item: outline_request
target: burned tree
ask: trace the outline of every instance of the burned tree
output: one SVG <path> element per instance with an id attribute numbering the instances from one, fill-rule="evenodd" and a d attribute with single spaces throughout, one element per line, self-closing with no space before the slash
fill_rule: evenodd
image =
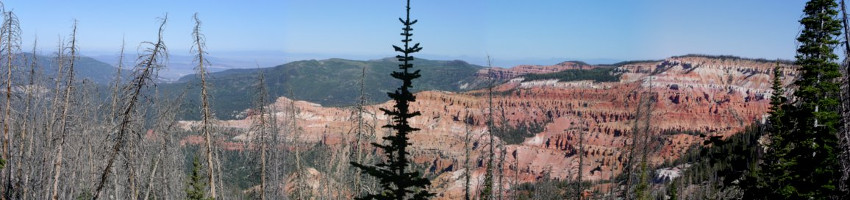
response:
<path id="1" fill-rule="evenodd" d="M 210 197 L 214 199 L 216 198 L 216 189 L 214 163 L 213 164 L 214 157 L 212 149 L 212 137 L 211 122 L 213 120 L 212 112 L 209 103 L 207 83 L 207 74 L 206 67 L 209 63 L 204 56 L 206 55 L 205 37 L 200 31 L 201 22 L 196 12 L 193 17 L 195 24 L 192 35 L 194 47 L 191 50 L 195 55 L 194 61 L 198 63 L 195 69 L 201 81 L 200 85 L 201 89 L 202 108 L 202 134 L 205 140 L 206 150 L 206 154 L 208 169 L 208 179 L 210 190 Z"/>
<path id="2" fill-rule="evenodd" d="M 59 130 L 60 136 L 57 153 L 54 163 L 53 182 L 51 199 L 55 200 L 59 198 L 58 193 L 59 178 L 61 174 L 63 160 L 63 152 L 67 134 L 69 128 L 68 121 L 69 110 L 71 109 L 71 102 L 74 80 L 74 62 L 77 58 L 76 51 L 77 53 L 76 44 L 76 22 L 75 20 L 68 49 L 70 53 L 68 62 L 69 66 L 68 71 L 68 78 L 66 83 L 61 117 Z M 61 59 L 57 62 L 64 62 L 66 61 Z M 62 50 L 60 50 L 61 55 Z"/>
<path id="3" fill-rule="evenodd" d="M 7 71 L 5 83 L 6 85 L 6 93 L 3 123 L 3 149 L 2 156 L 3 162 L 10 160 L 10 143 L 14 136 L 10 134 L 10 130 L 12 107 L 11 108 L 12 96 L 13 62 L 16 52 L 20 51 L 20 29 L 18 19 L 12 11 L 3 12 L 5 19 L 3 23 L 2 31 L 0 31 L 1 40 L 0 45 L 4 54 L 5 64 Z M 4 163 L 5 167 L 2 174 L 6 177 L 5 184 L 6 197 L 12 193 L 12 167 Z"/>
<path id="4" fill-rule="evenodd" d="M 138 103 L 142 97 L 142 89 L 148 86 L 152 81 L 158 70 L 165 67 L 163 63 L 167 58 L 167 49 L 162 39 L 162 35 L 167 19 L 167 14 L 161 21 L 158 31 L 158 38 L 156 42 L 143 42 L 144 45 L 149 45 L 139 57 L 136 65 L 134 68 L 134 76 L 131 83 L 123 89 L 127 92 L 126 101 L 122 106 L 122 110 L 119 116 L 119 123 L 115 132 L 114 140 L 115 142 L 108 156 L 106 166 L 103 170 L 98 181 L 95 186 L 92 199 L 98 199 L 102 193 L 104 186 L 108 179 L 116 160 L 129 139 L 127 135 L 135 132 L 138 130 L 132 130 L 133 119 L 137 112 Z"/>

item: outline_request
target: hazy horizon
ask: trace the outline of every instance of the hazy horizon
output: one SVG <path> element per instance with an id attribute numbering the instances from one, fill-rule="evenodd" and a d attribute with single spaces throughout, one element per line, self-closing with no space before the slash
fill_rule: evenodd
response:
<path id="1" fill-rule="evenodd" d="M 494 66 L 509 67 L 519 64 L 553 64 L 561 61 L 578 60 L 594 64 L 631 60 L 663 59 L 672 56 L 690 54 L 731 55 L 752 58 L 779 59 L 793 59 L 796 46 L 793 40 L 798 32 L 803 1 L 786 1 L 779 3 L 768 1 L 735 1 L 689 2 L 667 1 L 641 2 L 573 2 L 549 1 L 530 3 L 525 2 L 447 1 L 413 1 L 413 18 L 422 20 L 416 26 L 414 41 L 421 42 L 424 48 L 420 57 L 432 59 L 460 59 L 474 64 L 485 65 L 487 55 L 492 58 Z M 212 57 L 273 65 L 308 59 L 342 58 L 363 60 L 395 56 L 390 45 L 396 44 L 400 25 L 396 19 L 402 14 L 403 1 L 350 2 L 346 1 L 298 1 L 203 3 L 160 1 L 130 2 L 92 1 L 79 2 L 51 1 L 48 7 L 41 1 L 15 1 L 3 3 L 21 19 L 23 49 L 31 49 L 33 38 L 38 37 L 38 50 L 46 54 L 53 51 L 60 36 L 64 37 L 69 33 L 73 18 L 78 20 L 78 43 L 83 54 L 91 56 L 117 55 L 123 38 L 126 42 L 126 52 L 134 53 L 140 42 L 154 39 L 157 19 L 168 13 L 169 18 L 164 37 L 172 55 L 188 55 L 193 13 L 198 12 L 203 23 L 202 28 L 207 37 L 207 44 Z"/>

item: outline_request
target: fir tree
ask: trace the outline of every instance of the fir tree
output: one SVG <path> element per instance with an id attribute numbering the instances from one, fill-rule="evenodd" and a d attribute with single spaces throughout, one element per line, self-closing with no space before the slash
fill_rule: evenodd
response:
<path id="1" fill-rule="evenodd" d="M 777 62 L 777 66 L 773 70 L 774 77 L 773 77 L 771 90 L 773 90 L 771 94 L 770 105 L 771 105 L 769 113 L 770 115 L 769 122 L 774 130 L 783 130 L 781 117 L 785 116 L 782 107 L 787 100 L 784 95 L 785 91 L 782 82 L 782 70 Z"/>
<path id="2" fill-rule="evenodd" d="M 773 187 L 765 198 L 820 199 L 835 197 L 837 193 L 837 177 L 840 177 L 837 155 L 837 140 L 836 133 L 839 125 L 838 104 L 839 84 L 835 81 L 840 75 L 838 69 L 837 56 L 832 52 L 839 42 L 836 38 L 841 34 L 841 23 L 837 18 L 837 3 L 833 0 L 811 0 L 805 5 L 804 18 L 800 20 L 803 29 L 797 40 L 800 45 L 797 50 L 796 64 L 801 66 L 800 76 L 794 83 L 799 87 L 794 93 L 794 102 L 790 105 L 785 105 L 780 108 L 772 98 L 771 124 L 771 145 L 765 161 L 765 185 Z"/>
<path id="3" fill-rule="evenodd" d="M 750 168 L 739 185 L 743 191 L 744 195 L 744 199 L 757 199 L 769 197 L 764 195 L 774 193 L 772 183 L 778 183 L 778 177 L 772 176 L 776 174 L 782 174 L 782 169 L 778 167 L 777 163 L 780 155 L 785 155 L 780 151 L 776 151 L 776 149 L 782 149 L 777 145 L 782 142 L 781 136 L 785 134 L 780 132 L 785 130 L 782 121 L 788 121 L 785 109 L 790 109 L 789 105 L 785 104 L 787 100 L 782 82 L 782 71 L 778 62 L 777 65 L 773 70 L 773 79 L 769 115 L 766 127 L 772 142 L 766 144 L 770 152 L 761 156 L 759 152 L 755 154 L 756 158 L 750 165 Z M 764 132 L 760 131 L 758 137 L 762 137 Z M 779 196 L 774 196 L 774 198 L 782 198 Z M 763 160 L 759 165 L 759 159 Z"/>
<path id="4" fill-rule="evenodd" d="M 764 156 L 765 164 L 764 169 L 769 174 L 780 174 L 781 169 L 774 164 L 778 162 L 778 159 L 784 155 L 784 149 L 778 145 L 784 143 L 783 136 L 788 134 L 783 122 L 786 121 L 790 121 L 785 113 L 785 110 L 790 110 L 794 107 L 785 104 L 787 100 L 784 95 L 785 92 L 782 85 L 781 80 L 782 75 L 779 66 L 774 68 L 774 75 L 772 89 L 773 90 L 771 98 L 768 122 L 769 134 L 771 141 L 768 145 L 769 153 Z M 758 178 L 766 179 L 777 178 L 766 175 Z"/>
<path id="5" fill-rule="evenodd" d="M 205 193 L 205 189 L 206 185 L 204 183 L 202 175 L 200 171 L 201 166 L 199 161 L 198 156 L 193 156 L 192 170 L 189 177 L 189 181 L 186 188 L 186 198 L 190 200 L 206 200 Z"/>
<path id="6" fill-rule="evenodd" d="M 420 77 L 419 70 L 411 71 L 413 58 L 410 54 L 420 51 L 419 42 L 410 47 L 412 26 L 417 20 L 410 21 L 410 0 L 407 0 L 405 19 L 398 18 L 404 26 L 402 34 L 404 47 L 394 46 L 395 51 L 403 53 L 397 56 L 400 71 L 393 72 L 390 76 L 402 81 L 402 86 L 387 95 L 395 101 L 394 109 L 381 109 L 385 114 L 392 117 L 393 123 L 383 126 L 394 130 L 394 133 L 382 138 L 390 143 L 387 145 L 371 143 L 375 146 L 382 149 L 386 156 L 385 161 L 374 166 L 368 166 L 351 161 L 351 164 L 379 180 L 381 187 L 380 191 L 357 198 L 360 199 L 425 199 L 434 195 L 425 189 L 431 182 L 427 179 L 422 177 L 418 171 L 408 171 L 410 164 L 407 147 L 411 144 L 407 135 L 420 129 L 409 126 L 408 119 L 420 115 L 418 111 L 411 112 L 408 105 L 416 100 L 410 89 L 412 85 L 412 80 Z"/>

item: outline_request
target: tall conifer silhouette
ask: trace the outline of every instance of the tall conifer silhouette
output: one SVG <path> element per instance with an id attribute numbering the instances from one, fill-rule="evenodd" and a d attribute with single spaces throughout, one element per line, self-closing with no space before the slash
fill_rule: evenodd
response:
<path id="1" fill-rule="evenodd" d="M 394 46 L 394 50 L 403 54 L 395 56 L 399 62 L 399 71 L 392 72 L 391 76 L 402 81 L 402 85 L 395 91 L 387 94 L 395 103 L 393 109 L 380 109 L 386 114 L 392 117 L 392 123 L 383 127 L 392 129 L 396 132 L 382 138 L 390 143 L 386 145 L 371 143 L 376 147 L 381 148 L 386 156 L 383 162 L 373 166 L 368 166 L 353 162 L 351 164 L 379 180 L 382 189 L 376 193 L 363 196 L 357 199 L 425 199 L 434 195 L 425 189 L 431 184 L 428 179 L 421 177 L 420 173 L 415 171 L 408 171 L 410 164 L 407 147 L 411 144 L 407 135 L 420 129 L 409 126 L 408 119 L 420 115 L 419 111 L 410 111 L 409 104 L 417 99 L 411 92 L 412 80 L 420 77 L 419 70 L 411 71 L 413 58 L 410 54 L 420 51 L 419 42 L 410 47 L 412 26 L 417 20 L 410 20 L 410 0 L 407 0 L 405 19 L 398 18 L 404 26 L 402 34 L 404 47 Z"/>

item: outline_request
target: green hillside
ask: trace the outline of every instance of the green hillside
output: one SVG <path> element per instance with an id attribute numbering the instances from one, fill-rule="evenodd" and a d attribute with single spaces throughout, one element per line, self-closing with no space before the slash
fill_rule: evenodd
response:
<path id="1" fill-rule="evenodd" d="M 81 56 L 75 62 L 75 75 L 78 80 L 88 79 L 98 84 L 107 84 L 113 81 L 117 69 L 111 65 L 94 59 L 89 57 Z M 38 66 L 45 77 L 55 77 L 59 69 L 54 56 L 38 55 L 37 54 Z M 18 67 L 18 73 L 22 73 L 24 74 L 29 73 L 29 63 L 33 54 L 29 53 L 23 53 L 19 54 L 17 63 L 27 63 L 26 67 Z M 122 74 L 123 80 L 127 80 L 129 73 Z M 18 66 L 23 66 L 19 64 Z"/>
<path id="2" fill-rule="evenodd" d="M 314 60 L 297 61 L 269 68 L 255 69 L 234 69 L 210 74 L 212 106 L 219 119 L 231 119 L 239 112 L 251 106 L 255 89 L 257 69 L 264 72 L 269 93 L 273 97 L 287 96 L 299 100 L 304 100 L 321 104 L 325 106 L 346 106 L 354 104 L 359 93 L 358 88 L 362 68 L 366 67 L 366 93 L 370 102 L 383 102 L 388 100 L 386 93 L 394 90 L 399 84 L 397 80 L 389 78 L 389 74 L 398 67 L 398 62 L 393 58 L 363 61 L 340 59 Z M 460 61 L 442 61 L 418 59 L 414 61 L 417 70 L 421 70 L 422 78 L 418 79 L 414 91 L 434 90 L 451 91 L 460 91 L 462 85 L 473 81 L 475 72 L 483 67 Z M 195 94 L 199 94 L 198 78 L 194 75 L 183 77 L 175 83 L 160 85 L 168 91 L 180 91 L 188 87 L 189 97 L 184 107 L 186 111 L 182 118 L 189 119 L 195 119 L 198 115 L 199 100 Z M 290 87 L 293 95 L 288 95 Z"/>

